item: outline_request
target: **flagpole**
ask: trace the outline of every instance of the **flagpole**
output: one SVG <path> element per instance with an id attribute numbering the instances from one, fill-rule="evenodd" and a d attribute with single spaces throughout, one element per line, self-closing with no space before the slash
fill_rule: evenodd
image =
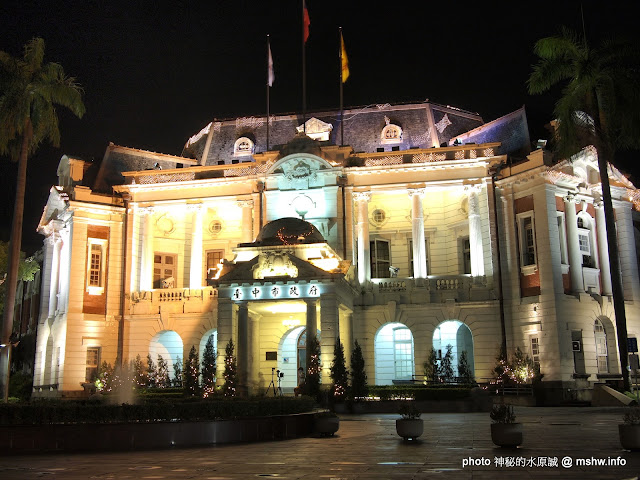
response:
<path id="1" fill-rule="evenodd" d="M 343 70 L 342 66 L 343 62 L 342 55 L 343 50 L 343 46 L 342 27 L 339 27 L 339 69 L 340 73 L 339 80 L 339 97 L 340 119 L 340 127 L 341 139 L 340 146 L 344 145 L 344 132 L 343 123 L 344 119 L 343 96 Z"/>
<path id="2" fill-rule="evenodd" d="M 267 71 L 266 94 L 266 151 L 269 151 L 269 129 L 270 107 L 270 88 L 271 78 L 270 69 L 271 67 L 269 63 L 271 60 L 270 41 L 270 37 L 267 33 Z"/>
<path id="3" fill-rule="evenodd" d="M 306 31 L 305 16 L 306 9 L 305 0 L 302 0 L 302 88 L 303 104 L 302 108 L 303 112 L 303 131 L 306 135 L 306 59 L 305 46 L 306 40 L 305 35 Z"/>

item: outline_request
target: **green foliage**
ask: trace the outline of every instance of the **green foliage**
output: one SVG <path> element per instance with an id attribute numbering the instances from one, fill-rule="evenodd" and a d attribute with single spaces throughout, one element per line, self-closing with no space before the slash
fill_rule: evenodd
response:
<path id="1" fill-rule="evenodd" d="M 147 386 L 151 387 L 155 387 L 156 383 L 157 371 L 156 366 L 150 354 L 147 354 L 147 370 L 146 372 Z"/>
<path id="2" fill-rule="evenodd" d="M 640 407 L 636 406 L 633 406 L 628 408 L 623 417 L 623 421 L 625 425 L 640 425 Z"/>
<path id="3" fill-rule="evenodd" d="M 191 398 L 181 400 L 175 399 L 165 399 L 143 396 L 147 400 L 131 404 L 110 405 L 97 401 L 41 401 L 24 404 L 0 404 L 0 425 L 66 424 L 89 423 L 132 423 L 166 421 L 210 421 L 222 419 L 261 417 L 309 412 L 315 407 L 314 400 L 308 397 L 294 397 L 260 398 L 247 400 L 235 399 L 226 399 L 218 400 Z"/>
<path id="4" fill-rule="evenodd" d="M 501 383 L 507 385 L 522 384 L 540 381 L 541 377 L 539 366 L 534 363 L 532 359 L 517 347 L 512 358 L 507 358 L 506 354 L 501 350 L 497 358 L 497 364 L 494 370 L 494 375 L 497 383 Z"/>
<path id="5" fill-rule="evenodd" d="M 199 395 L 200 391 L 199 378 L 199 359 L 198 354 L 194 345 L 192 345 L 187 362 L 184 368 L 183 376 L 184 380 L 184 390 L 186 395 L 191 396 Z"/>
<path id="6" fill-rule="evenodd" d="M 467 354 L 466 350 L 461 352 L 458 365 L 458 375 L 460 380 L 465 383 L 474 383 L 474 376 L 470 366 L 467 358 Z"/>
<path id="7" fill-rule="evenodd" d="M 170 381 L 168 369 L 168 366 L 162 355 L 158 355 L 158 360 L 156 382 L 156 386 L 159 388 L 166 388 L 170 386 Z"/>
<path id="8" fill-rule="evenodd" d="M 26 401 L 30 399 L 32 390 L 33 380 L 33 375 L 19 372 L 11 374 L 9 386 L 9 396 L 12 397 L 17 398 L 21 401 Z"/>
<path id="9" fill-rule="evenodd" d="M 367 377 L 365 371 L 365 361 L 363 356 L 361 347 L 356 339 L 354 346 L 354 349 L 351 356 L 351 396 L 354 398 L 358 398 L 366 396 L 368 391 L 367 384 Z"/>
<path id="10" fill-rule="evenodd" d="M 407 401 L 402 403 L 398 411 L 398 412 L 402 417 L 404 419 L 420 419 L 421 413 L 417 408 L 414 402 Z"/>
<path id="11" fill-rule="evenodd" d="M 433 386 L 395 385 L 373 386 L 369 386 L 369 396 L 373 397 L 377 397 L 381 400 L 395 400 L 410 399 L 424 401 L 452 401 L 470 397 L 471 388 L 467 387 L 453 386 L 445 384 L 437 384 Z"/>
<path id="12" fill-rule="evenodd" d="M 439 381 L 440 373 L 437 356 L 435 350 L 431 348 L 428 359 L 424 363 L 423 365 L 425 381 L 430 383 L 434 383 Z"/>
<path id="13" fill-rule="evenodd" d="M 234 397 L 237 393 L 236 389 L 237 375 L 237 365 L 234 353 L 234 344 L 232 339 L 230 339 L 225 350 L 225 370 L 223 375 L 224 379 L 223 393 L 225 397 Z"/>
<path id="14" fill-rule="evenodd" d="M 135 359 L 131 361 L 130 368 L 135 386 L 138 388 L 141 387 L 146 386 L 148 382 L 147 373 L 141 359 L 140 355 L 138 354 Z"/>
<path id="15" fill-rule="evenodd" d="M 346 361 L 344 353 L 344 348 L 338 336 L 335 343 L 334 352 L 334 358 L 331 365 L 330 372 L 330 377 L 333 383 L 331 389 L 331 393 L 335 401 L 343 401 L 347 394 L 348 384 L 348 373 L 346 367 Z"/>
<path id="16" fill-rule="evenodd" d="M 213 343 L 213 334 L 207 340 L 202 360 L 202 393 L 205 398 L 215 394 L 216 378 L 216 354 Z"/>
<path id="17" fill-rule="evenodd" d="M 316 337 L 312 335 L 311 339 L 307 334 L 307 351 L 309 358 L 309 363 L 307 367 L 307 372 L 303 390 L 304 394 L 316 399 L 319 399 L 320 395 L 320 377 L 321 373 L 320 356 L 320 346 Z"/>
<path id="18" fill-rule="evenodd" d="M 439 370 L 439 374 L 440 378 L 446 382 L 451 382 L 454 380 L 453 361 L 453 354 L 452 350 L 453 348 L 451 344 L 446 345 L 446 352 L 442 359 Z"/>
<path id="19" fill-rule="evenodd" d="M 95 383 L 98 391 L 105 392 L 105 393 L 113 391 L 113 382 L 114 370 L 113 366 L 105 361 L 103 361 L 99 368 L 97 380 L 96 378 Z"/>
<path id="20" fill-rule="evenodd" d="M 182 388 L 183 384 L 183 364 L 181 356 L 177 356 L 173 365 L 174 377 L 172 384 L 172 386 L 178 388 Z"/>
<path id="21" fill-rule="evenodd" d="M 6 292 L 6 284 L 5 282 L 8 271 L 9 242 L 0 241 L 0 313 L 4 312 L 4 303 Z M 35 274 L 39 271 L 40 267 L 34 257 L 25 258 L 25 253 L 20 251 L 20 258 L 18 270 L 18 281 L 28 282 L 34 280 Z"/>
<path id="22" fill-rule="evenodd" d="M 490 413 L 490 417 L 494 423 L 503 423 L 508 424 L 515 423 L 516 416 L 513 411 L 513 407 L 510 405 L 500 404 L 498 405 L 493 405 L 492 409 Z"/>

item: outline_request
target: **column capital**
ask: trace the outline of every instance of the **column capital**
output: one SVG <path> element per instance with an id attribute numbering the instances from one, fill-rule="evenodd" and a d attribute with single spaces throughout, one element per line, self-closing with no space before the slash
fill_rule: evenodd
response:
<path id="1" fill-rule="evenodd" d="M 601 200 L 596 200 L 598 201 L 594 201 L 593 204 L 595 209 L 599 210 L 604 208 L 604 202 Z"/>
<path id="2" fill-rule="evenodd" d="M 236 200 L 236 203 L 239 208 L 253 208 L 254 206 L 254 201 L 251 199 L 240 199 Z"/>
<path id="3" fill-rule="evenodd" d="M 365 192 L 353 192 L 353 198 L 354 202 L 358 203 L 359 202 L 366 202 L 366 203 L 370 202 L 371 198 L 371 192 L 367 191 L 363 191 Z"/>
<path id="4" fill-rule="evenodd" d="M 565 197 L 563 197 L 563 200 L 568 203 L 580 203 L 580 201 L 574 193 L 570 192 L 569 191 Z"/>
<path id="5" fill-rule="evenodd" d="M 480 184 L 466 184 L 468 185 L 464 185 L 464 190 L 467 194 L 469 196 L 473 196 L 471 195 L 477 194 L 481 191 L 482 185 Z"/>
<path id="6" fill-rule="evenodd" d="M 419 196 L 423 197 L 426 193 L 426 188 L 409 188 L 407 189 L 409 197 Z"/>

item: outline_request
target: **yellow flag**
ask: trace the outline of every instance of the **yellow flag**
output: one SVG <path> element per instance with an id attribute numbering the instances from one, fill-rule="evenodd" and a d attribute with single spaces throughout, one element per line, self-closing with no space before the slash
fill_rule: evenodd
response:
<path id="1" fill-rule="evenodd" d="M 349 76 L 349 69 L 347 56 L 343 38 L 341 33 L 341 79 L 342 83 L 346 82 Z"/>

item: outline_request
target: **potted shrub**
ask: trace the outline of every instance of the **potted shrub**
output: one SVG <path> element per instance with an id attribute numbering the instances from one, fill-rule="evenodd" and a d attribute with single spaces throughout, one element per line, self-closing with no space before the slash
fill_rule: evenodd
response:
<path id="1" fill-rule="evenodd" d="M 396 420 L 396 428 L 397 434 L 405 440 L 414 440 L 423 434 L 423 420 L 420 418 L 421 414 L 420 412 L 413 403 L 405 403 L 400 408 L 398 413 L 401 415 L 401 418 Z"/>
<path id="2" fill-rule="evenodd" d="M 322 411 L 324 412 L 319 412 L 314 415 L 314 428 L 317 433 L 321 436 L 332 436 L 338 431 L 339 427 L 339 417 L 335 413 L 328 411 Z"/>
<path id="3" fill-rule="evenodd" d="M 619 425 L 619 436 L 622 447 L 627 450 L 636 451 L 640 451 L 640 407 L 630 407 L 623 417 L 623 422 L 625 423 Z"/>
<path id="4" fill-rule="evenodd" d="M 522 444 L 523 439 L 522 424 L 515 422 L 515 415 L 513 412 L 513 406 L 501 404 L 493 406 L 490 416 L 493 422 L 491 425 L 491 435 L 493 443 L 498 446 L 503 447 L 514 448 Z"/>

